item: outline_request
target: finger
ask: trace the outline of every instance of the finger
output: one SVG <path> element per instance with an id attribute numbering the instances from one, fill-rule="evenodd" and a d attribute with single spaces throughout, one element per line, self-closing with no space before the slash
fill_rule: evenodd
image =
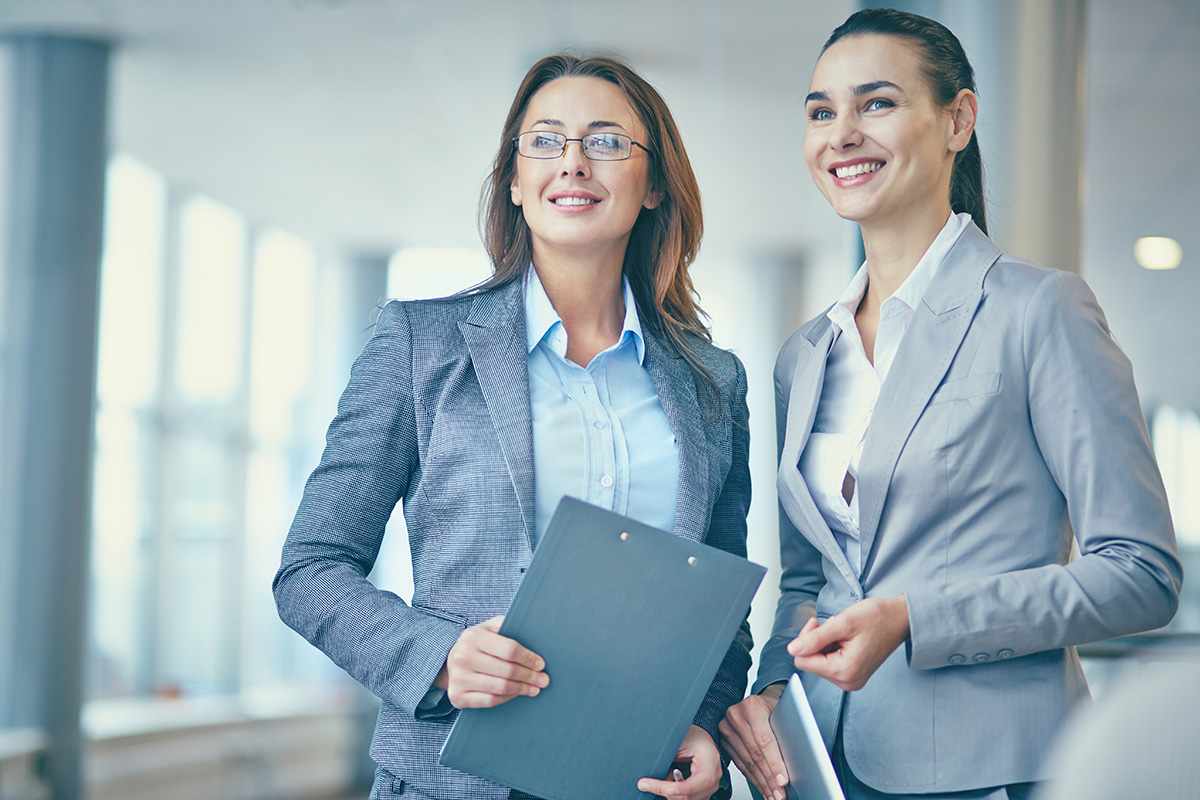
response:
<path id="1" fill-rule="evenodd" d="M 833 648 L 848 636 L 847 626 L 843 618 L 835 616 L 830 618 L 823 624 L 802 631 L 787 647 L 788 653 L 794 656 L 810 655 L 823 652 Z"/>
<path id="2" fill-rule="evenodd" d="M 544 672 L 538 672 L 516 663 L 499 658 L 486 652 L 480 652 L 472 657 L 471 665 L 477 673 L 502 679 L 506 681 L 528 687 L 543 688 L 549 685 L 549 676 Z"/>
<path id="3" fill-rule="evenodd" d="M 484 654 L 477 654 L 465 668 L 461 668 L 450 678 L 464 691 L 485 691 L 492 694 L 513 696 L 520 695 L 537 696 L 544 684 L 548 684 L 548 677 L 543 673 L 528 673 L 536 677 L 529 681 L 517 679 L 511 676 L 514 671 L 524 669 Z"/>
<path id="4" fill-rule="evenodd" d="M 648 778 L 641 778 L 637 784 L 637 788 L 641 791 L 665 798 L 690 798 L 690 793 L 687 787 L 690 778 L 683 781 L 667 781 Z"/>
<path id="5" fill-rule="evenodd" d="M 762 709 L 756 709 L 752 704 L 756 698 L 748 698 L 744 707 L 734 706 L 721 725 L 725 725 L 724 730 L 719 724 L 719 729 L 735 764 L 745 777 L 767 798 L 772 798 L 775 782 L 771 773 L 772 763 L 759 744 L 761 739 L 769 738 L 769 743 L 775 750 L 779 749 L 769 728 L 769 710 L 764 702 Z M 760 732 L 764 727 L 767 732 L 765 736 Z"/>
<path id="6" fill-rule="evenodd" d="M 478 626 L 492 632 L 498 633 L 505 618 L 504 615 L 499 615 L 477 624 Z"/>
<path id="7" fill-rule="evenodd" d="M 451 698 L 453 705 L 458 708 L 489 708 L 497 706 L 509 701 L 517 695 L 499 695 L 481 691 L 468 691 Z"/>
<path id="8" fill-rule="evenodd" d="M 541 672 L 545 667 L 545 662 L 540 656 L 524 647 L 517 641 L 494 632 L 489 628 L 479 632 L 477 645 L 478 649 L 498 659 L 516 664 L 532 672 Z"/>

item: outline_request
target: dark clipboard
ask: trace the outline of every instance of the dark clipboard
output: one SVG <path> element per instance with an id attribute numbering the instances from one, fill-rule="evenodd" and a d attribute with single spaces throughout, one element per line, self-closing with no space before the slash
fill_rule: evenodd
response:
<path id="1" fill-rule="evenodd" d="M 665 776 L 764 575 L 766 569 L 729 553 L 668 533 L 572 498 L 561 500 L 510 607 L 501 630 L 544 658 L 551 683 L 536 697 L 519 697 L 494 708 L 461 710 L 441 753 L 439 763 L 548 800 L 631 800 L 652 797 L 636 789 L 638 778 Z"/>
<path id="2" fill-rule="evenodd" d="M 798 675 L 793 672 L 786 687 L 770 718 L 770 725 L 776 737 L 789 777 L 787 796 L 789 800 L 845 800 L 844 796 L 829 754 L 826 749 L 806 694 Z"/>

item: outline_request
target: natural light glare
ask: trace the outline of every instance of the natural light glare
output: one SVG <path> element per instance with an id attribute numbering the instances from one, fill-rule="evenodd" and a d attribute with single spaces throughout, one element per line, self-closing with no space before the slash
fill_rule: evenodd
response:
<path id="1" fill-rule="evenodd" d="M 102 403 L 132 407 L 150 403 L 157 390 L 160 357 L 161 274 L 163 217 L 166 199 L 166 187 L 161 177 L 140 162 L 122 155 L 112 157 L 107 171 L 101 287 L 97 390 Z"/>
<path id="2" fill-rule="evenodd" d="M 388 272 L 388 297 L 399 299 L 421 299 L 447 296 L 483 281 L 491 274 L 490 262 L 483 248 L 451 247 L 407 247 L 398 251 L 390 261 Z"/>
<path id="3" fill-rule="evenodd" d="M 1134 249 L 1135 258 L 1142 267 L 1151 270 L 1168 270 L 1177 268 L 1182 260 L 1182 249 L 1180 244 L 1174 239 L 1167 237 L 1142 237 L 1135 242 Z"/>
<path id="4" fill-rule="evenodd" d="M 177 386 L 185 401 L 191 403 L 226 403 L 233 400 L 239 387 L 244 355 L 242 348 L 244 319 L 246 229 L 242 217 L 235 211 L 202 195 L 190 199 L 182 208 L 181 233 Z"/>
<path id="5" fill-rule="evenodd" d="M 312 248 L 303 240 L 282 231 L 272 230 L 259 237 L 255 247 L 251 344 L 250 394 L 251 430 L 256 439 L 283 442 L 293 435 L 295 406 L 309 390 L 313 373 L 316 269 L 316 258 Z"/>
<path id="6" fill-rule="evenodd" d="M 1152 428 L 1153 447 L 1164 481 L 1179 543 L 1184 546 L 1200 547 L 1200 495 L 1194 489 L 1200 485 L 1200 417 L 1195 412 L 1175 409 L 1169 406 L 1162 406 L 1154 414 Z"/>

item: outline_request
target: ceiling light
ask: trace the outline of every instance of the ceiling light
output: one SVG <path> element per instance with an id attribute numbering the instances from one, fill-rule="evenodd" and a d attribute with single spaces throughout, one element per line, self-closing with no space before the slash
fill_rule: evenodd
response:
<path id="1" fill-rule="evenodd" d="M 1182 259 L 1182 248 L 1176 240 L 1168 237 L 1141 237 L 1134 244 L 1134 254 L 1137 261 L 1142 267 L 1152 270 L 1168 270 L 1178 267 Z"/>

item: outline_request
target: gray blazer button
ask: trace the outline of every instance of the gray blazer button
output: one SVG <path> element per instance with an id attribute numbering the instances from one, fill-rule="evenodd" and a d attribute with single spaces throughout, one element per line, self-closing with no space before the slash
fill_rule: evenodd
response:
<path id="1" fill-rule="evenodd" d="M 948 659 L 949 663 L 953 665 L 960 665 L 966 663 L 966 657 L 961 654 L 953 654 Z"/>
<path id="2" fill-rule="evenodd" d="M 1004 659 L 1011 658 L 1015 653 L 1010 649 L 1001 649 L 997 654 L 998 658 Z"/>
<path id="3" fill-rule="evenodd" d="M 986 662 L 990 660 L 990 656 L 986 653 L 978 653 L 973 656 L 973 661 L 977 663 L 982 663 Z"/>

